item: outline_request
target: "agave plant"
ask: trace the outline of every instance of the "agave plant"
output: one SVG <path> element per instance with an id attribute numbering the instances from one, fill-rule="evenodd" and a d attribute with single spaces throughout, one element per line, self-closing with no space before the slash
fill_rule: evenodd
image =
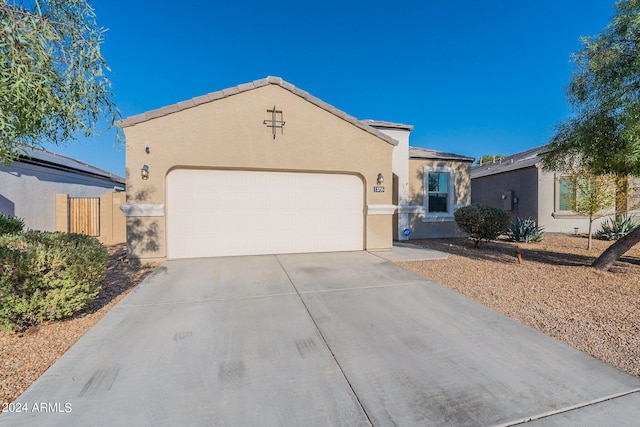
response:
<path id="1" fill-rule="evenodd" d="M 511 224 L 507 232 L 508 236 L 511 241 L 528 243 L 531 242 L 538 242 L 542 240 L 544 233 L 544 228 L 537 225 L 535 220 L 531 218 L 518 218 L 516 222 Z"/>
<path id="2" fill-rule="evenodd" d="M 623 237 L 632 231 L 638 226 L 632 216 L 623 215 L 614 218 L 610 218 L 601 225 L 601 230 L 596 231 L 596 238 L 603 240 L 612 240 L 616 241 Z"/>

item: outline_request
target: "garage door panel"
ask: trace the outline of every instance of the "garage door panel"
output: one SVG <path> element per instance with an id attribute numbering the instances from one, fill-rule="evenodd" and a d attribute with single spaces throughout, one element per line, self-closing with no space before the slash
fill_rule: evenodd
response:
<path id="1" fill-rule="evenodd" d="M 360 178 L 350 175 L 276 172 L 200 170 L 177 170 L 171 172 L 167 178 L 167 245 L 169 258 L 178 258 L 283 253 L 316 252 L 363 250 L 363 185 Z"/>

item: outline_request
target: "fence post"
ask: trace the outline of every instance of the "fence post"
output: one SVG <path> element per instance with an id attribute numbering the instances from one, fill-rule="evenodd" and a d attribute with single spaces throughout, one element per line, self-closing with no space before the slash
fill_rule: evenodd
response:
<path id="1" fill-rule="evenodd" d="M 69 195 L 67 194 L 55 194 L 55 217 L 56 231 L 69 232 L 69 205 L 68 201 Z"/>

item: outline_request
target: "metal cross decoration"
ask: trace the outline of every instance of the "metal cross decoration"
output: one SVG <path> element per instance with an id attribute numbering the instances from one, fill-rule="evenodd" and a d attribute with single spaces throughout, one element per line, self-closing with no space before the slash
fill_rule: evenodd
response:
<path id="1" fill-rule="evenodd" d="M 281 129 L 281 134 L 283 134 L 283 129 L 285 122 L 283 119 L 283 114 L 282 110 L 277 110 L 275 104 L 272 110 L 267 110 L 267 112 L 272 113 L 272 118 L 263 121 L 263 125 L 264 123 L 268 127 L 272 128 L 273 139 L 277 138 L 276 137 L 276 129 Z M 277 120 L 278 113 L 280 116 L 280 120 Z"/>

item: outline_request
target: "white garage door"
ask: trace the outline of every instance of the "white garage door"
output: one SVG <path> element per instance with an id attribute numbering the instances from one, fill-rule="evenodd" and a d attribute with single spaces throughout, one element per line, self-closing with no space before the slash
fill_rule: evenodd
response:
<path id="1" fill-rule="evenodd" d="M 202 170 L 174 170 L 167 177 L 167 245 L 169 258 L 180 258 L 267 254 L 362 250 L 364 245 L 363 230 L 363 184 L 360 178 L 350 175 L 276 172 Z"/>

